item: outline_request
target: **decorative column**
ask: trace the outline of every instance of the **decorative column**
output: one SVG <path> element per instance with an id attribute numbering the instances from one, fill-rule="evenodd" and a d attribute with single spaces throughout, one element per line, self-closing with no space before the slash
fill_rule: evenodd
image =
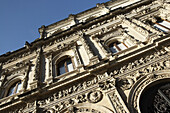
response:
<path id="1" fill-rule="evenodd" d="M 20 92 L 23 92 L 27 89 L 28 79 L 29 74 L 32 64 L 30 60 L 26 65 L 27 65 L 27 68 L 25 70 L 25 75 L 22 81 L 22 84 Z"/>
<path id="2" fill-rule="evenodd" d="M 73 49 L 74 53 L 77 63 L 78 67 L 77 65 L 78 68 L 83 66 L 80 59 L 77 48 L 75 45 L 73 48 L 72 46 L 72 51 Z"/>
<path id="3" fill-rule="evenodd" d="M 115 112 L 118 113 L 130 113 L 128 109 L 120 95 L 117 90 L 116 87 L 112 90 L 112 91 L 107 94 L 108 97 L 112 105 Z"/>
<path id="4" fill-rule="evenodd" d="M 41 60 L 42 48 L 39 48 L 37 52 L 37 55 L 34 69 L 33 82 L 31 83 L 30 84 L 31 89 L 34 89 L 38 87 L 40 82 L 39 83 L 40 79 L 39 81 L 41 74 L 41 68 L 40 70 L 41 64 Z"/>
<path id="5" fill-rule="evenodd" d="M 91 48 L 90 47 L 90 46 L 87 41 L 86 38 L 82 32 L 81 34 L 79 34 L 80 37 L 84 47 L 86 51 L 90 61 L 90 65 L 91 65 L 95 64 L 99 62 L 99 60 L 97 56 L 94 56 L 94 54 Z"/>
<path id="6" fill-rule="evenodd" d="M 49 84 L 53 82 L 52 69 L 52 54 L 50 54 L 46 59 L 46 75 L 45 73 L 46 77 L 45 75 L 45 81 Z"/>
<path id="7" fill-rule="evenodd" d="M 98 37 L 93 36 L 92 37 L 97 43 L 101 49 L 102 51 L 106 56 L 107 57 L 109 58 L 111 56 L 111 52 L 110 54 L 104 47 L 105 46 L 101 44 L 100 39 L 96 38 Z"/>

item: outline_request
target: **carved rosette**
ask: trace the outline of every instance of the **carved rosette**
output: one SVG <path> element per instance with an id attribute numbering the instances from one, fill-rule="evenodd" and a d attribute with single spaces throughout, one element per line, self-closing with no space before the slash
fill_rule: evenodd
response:
<path id="1" fill-rule="evenodd" d="M 90 94 L 89 92 L 87 96 L 88 102 L 92 103 L 96 103 L 102 100 L 103 96 L 102 92 L 100 91 L 91 91 Z"/>

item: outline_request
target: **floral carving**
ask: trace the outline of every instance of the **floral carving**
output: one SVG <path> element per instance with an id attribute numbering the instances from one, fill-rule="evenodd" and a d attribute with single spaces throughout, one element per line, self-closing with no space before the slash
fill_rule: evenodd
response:
<path id="1" fill-rule="evenodd" d="M 109 98 L 111 99 L 112 103 L 115 108 L 115 109 L 117 112 L 118 113 L 130 113 L 126 110 L 125 109 L 125 105 L 122 104 L 124 104 L 120 96 L 118 95 L 116 90 L 112 91 L 114 92 L 108 94 Z"/>
<path id="2" fill-rule="evenodd" d="M 38 80 L 40 75 L 40 70 L 41 56 L 42 50 L 41 48 L 38 52 L 37 50 L 37 55 L 35 67 L 34 72 L 35 72 L 34 76 L 34 79 L 32 80 Z"/>
<path id="3" fill-rule="evenodd" d="M 76 99 L 76 103 L 82 103 L 86 101 L 86 95 L 77 95 L 75 99 Z"/>
<path id="4" fill-rule="evenodd" d="M 112 88 L 115 88 L 115 79 L 111 78 L 113 79 L 102 81 L 104 82 L 100 82 L 98 83 L 100 88 L 103 90 L 108 90 Z"/>
<path id="5" fill-rule="evenodd" d="M 161 59 L 165 57 L 166 56 L 162 56 L 167 54 L 168 53 L 164 50 L 160 50 L 160 51 L 154 53 L 143 58 L 143 57 L 138 60 L 137 60 L 133 62 L 131 62 L 126 65 L 125 65 L 119 69 L 118 70 L 114 70 L 114 74 L 116 75 L 120 74 L 125 73 L 128 71 L 132 70 L 142 65 L 146 67 L 146 64 L 152 61 L 153 61 L 158 58 L 159 59 Z M 160 63 L 159 62 L 156 64 L 151 65 L 149 69 L 149 66 L 147 70 L 144 71 L 146 71 L 150 70 L 151 72 L 155 70 L 158 70 L 163 69 L 163 68 L 168 66 L 168 64 L 166 62 L 168 61 Z M 155 69 L 152 69 L 153 68 Z M 159 69 L 156 69 L 157 68 Z"/>

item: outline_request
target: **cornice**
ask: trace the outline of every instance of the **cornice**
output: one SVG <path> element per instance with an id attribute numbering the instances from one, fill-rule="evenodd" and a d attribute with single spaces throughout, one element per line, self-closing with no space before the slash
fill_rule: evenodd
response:
<path id="1" fill-rule="evenodd" d="M 27 45 L 24 47 L 20 49 L 13 52 L 10 52 L 6 54 L 1 55 L 0 58 L 0 62 L 5 62 L 9 59 L 13 58 L 15 56 L 21 56 L 21 57 L 26 55 L 27 54 L 31 53 L 41 46 L 48 43 L 52 42 L 52 43 L 56 40 L 60 38 L 64 39 L 68 39 L 66 38 L 71 37 L 77 35 L 77 30 L 80 30 L 85 33 L 88 31 L 91 31 L 93 29 L 92 26 L 92 25 L 100 23 L 99 25 L 101 25 L 103 23 L 105 24 L 110 22 L 109 20 L 110 18 L 112 22 L 115 19 L 111 19 L 116 16 L 117 17 L 119 18 L 120 15 L 118 15 L 122 13 L 124 14 L 127 10 L 131 10 L 137 7 L 138 6 L 149 3 L 152 1 L 146 0 L 144 1 L 139 2 L 136 4 L 130 4 L 131 6 L 130 8 L 129 5 L 123 8 L 118 8 L 115 10 L 109 12 L 111 13 L 108 13 L 99 17 L 95 18 L 94 19 L 90 21 L 90 20 L 84 23 L 79 23 L 66 30 L 49 37 L 45 39 L 41 38 L 37 39 L 28 46 Z M 72 19 L 76 17 L 78 15 L 70 15 L 69 19 L 70 18 Z M 110 1 L 106 3 L 110 4 L 114 1 Z M 86 12 L 85 10 L 84 14 Z M 103 5 L 105 6 L 105 4 Z M 92 8 L 91 10 L 93 10 Z M 63 21 L 65 21 L 64 19 Z M 44 28 L 43 26 L 42 28 Z M 41 30 L 40 28 L 39 30 Z M 56 42 L 58 42 L 57 40 Z M 24 53 L 25 55 L 23 55 Z M 46 27 L 45 28 L 46 30 Z"/>

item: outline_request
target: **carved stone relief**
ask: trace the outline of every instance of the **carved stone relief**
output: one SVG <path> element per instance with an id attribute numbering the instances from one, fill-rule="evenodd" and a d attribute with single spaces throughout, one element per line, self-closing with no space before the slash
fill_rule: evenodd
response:
<path id="1" fill-rule="evenodd" d="M 144 77 L 148 77 L 148 78 L 152 77 L 151 78 L 155 76 L 148 76 L 148 74 L 150 74 L 158 72 L 162 70 L 166 70 L 169 69 L 169 62 L 170 64 L 169 60 L 163 61 L 165 60 L 157 62 L 153 64 L 151 64 L 149 65 L 139 69 L 135 71 L 129 72 L 130 73 L 125 76 L 120 76 L 118 77 L 116 82 L 117 86 L 124 90 L 128 90 L 139 80 Z"/>
<path id="2" fill-rule="evenodd" d="M 129 112 L 126 107 L 123 101 L 120 96 L 120 95 L 117 94 L 115 89 L 114 91 L 108 94 L 109 98 L 110 98 L 114 108 L 116 112 L 121 113 L 129 113 Z"/>
<path id="3" fill-rule="evenodd" d="M 157 94 L 155 96 L 153 104 L 155 109 L 154 110 L 155 113 L 158 112 L 166 112 L 170 111 L 169 105 L 170 107 L 170 100 L 169 102 L 170 97 L 169 93 L 170 95 L 170 88 L 168 83 L 167 85 L 163 86 L 160 88 L 158 90 Z"/>
<path id="4" fill-rule="evenodd" d="M 115 88 L 115 79 L 113 78 L 110 80 L 106 80 L 102 82 L 100 82 L 98 83 L 100 88 L 103 90 L 111 90 L 109 89 Z"/>
<path id="5" fill-rule="evenodd" d="M 168 56 L 163 56 L 167 54 L 168 53 L 164 50 L 159 50 L 161 51 L 155 52 L 152 54 L 145 57 L 140 58 L 140 59 L 133 62 L 129 63 L 126 65 L 125 65 L 118 70 L 114 70 L 113 74 L 114 73 L 116 75 L 120 74 L 125 73 L 136 68 L 137 67 L 142 66 L 140 65 L 145 65 L 146 67 L 146 64 L 152 61 L 153 61 L 158 58 L 159 60 L 159 58 L 161 59 L 165 57 L 165 58 Z M 166 62 L 159 63 L 156 65 L 156 64 L 153 66 L 153 65 L 149 66 L 155 68 L 157 67 L 153 67 L 156 66 L 158 66 L 158 69 L 160 69 L 169 64 L 167 63 L 170 61 L 166 61 Z M 150 68 L 149 70 L 151 71 L 152 69 Z"/>
<path id="6" fill-rule="evenodd" d="M 67 89 L 59 91 L 55 93 L 51 96 L 48 97 L 48 98 L 41 100 L 38 101 L 38 102 L 40 106 L 40 107 L 45 105 L 48 104 L 49 104 L 55 101 L 60 100 L 60 98 L 63 98 L 69 96 L 74 93 L 81 91 L 87 88 L 96 84 L 103 78 L 104 78 L 105 75 L 102 75 L 98 76 L 92 79 L 93 80 L 86 81 L 82 83 L 76 84 L 78 85 L 73 85 L 73 86 Z M 84 98 L 88 95 L 78 95 L 75 97 L 75 101 L 70 100 L 66 103 L 72 103 L 70 104 L 77 103 L 83 103 L 81 102 L 88 101 Z M 95 98 L 98 100 L 92 100 L 92 102 L 95 101 L 96 101 L 96 102 L 100 100 L 101 97 L 100 98 L 97 96 L 101 96 L 101 94 L 102 93 L 97 92 L 96 93 L 89 94 L 89 97 L 93 97 L 93 94 L 96 94 L 97 93 L 97 95 L 94 95 L 94 99 Z M 91 100 L 90 98 L 89 100 Z"/>
<path id="7" fill-rule="evenodd" d="M 69 113 L 70 112 L 74 112 L 72 113 L 77 112 L 81 112 L 82 109 L 79 111 L 80 110 L 71 106 L 79 105 L 78 104 L 87 102 L 88 99 L 88 102 L 92 103 L 96 103 L 100 101 L 101 101 L 103 93 L 102 95 L 102 92 L 98 91 L 94 91 L 96 90 L 89 92 L 84 94 L 78 95 L 71 99 L 65 100 L 67 101 L 60 102 L 56 104 L 55 105 L 54 103 L 52 108 L 45 108 L 44 111 L 50 111 L 52 109 L 57 112 L 61 112 L 65 109 L 68 108 Z M 41 105 L 40 106 L 41 108 Z"/>
<path id="8" fill-rule="evenodd" d="M 91 103 L 95 103 L 99 102 L 102 98 L 103 96 L 101 91 L 93 91 L 89 93 L 88 93 L 87 97 L 89 102 Z"/>
<path id="9" fill-rule="evenodd" d="M 118 79 L 117 84 L 118 82 L 119 87 L 123 89 L 123 90 L 127 90 L 131 88 L 134 83 L 134 82 L 133 78 L 129 78 L 125 77 L 127 78 Z"/>

